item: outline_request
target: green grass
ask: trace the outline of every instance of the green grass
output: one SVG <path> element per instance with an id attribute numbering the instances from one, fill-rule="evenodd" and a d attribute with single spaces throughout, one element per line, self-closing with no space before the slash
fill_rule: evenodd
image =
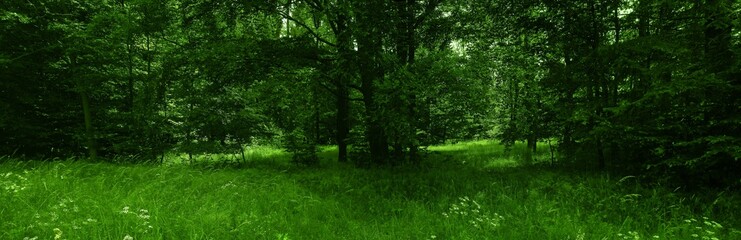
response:
<path id="1" fill-rule="evenodd" d="M 67 160 L 53 162 L 4 160 L 0 167 L 0 239 L 56 239 L 124 239 L 128 236 L 138 239 L 636 239 L 713 239 L 741 239 L 739 228 L 739 194 L 734 192 L 682 193 L 671 188 L 642 186 L 630 177 L 572 171 L 523 162 L 523 146 L 517 146 L 508 154 L 495 142 L 481 141 L 434 147 L 420 166 L 404 166 L 381 169 L 360 169 L 333 161 L 335 147 L 323 148 L 320 154 L 323 163 L 317 168 L 300 168 L 289 163 L 290 156 L 277 150 L 266 148 L 251 149 L 248 163 L 237 169 L 231 165 L 203 164 L 178 164 L 174 155 L 163 165 L 120 165 Z M 547 159 L 547 145 L 535 159 Z"/>

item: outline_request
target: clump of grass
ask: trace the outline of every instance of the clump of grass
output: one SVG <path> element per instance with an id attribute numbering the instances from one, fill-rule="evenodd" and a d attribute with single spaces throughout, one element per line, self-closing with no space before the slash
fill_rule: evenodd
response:
<path id="1" fill-rule="evenodd" d="M 735 212 L 740 212 L 738 193 L 714 194 L 711 199 L 657 186 L 643 186 L 630 177 L 614 179 L 608 175 L 573 171 L 523 163 L 513 151 L 507 152 L 495 142 L 480 141 L 429 148 L 434 152 L 421 165 L 389 168 L 358 169 L 331 159 L 337 150 L 331 147 L 321 148 L 319 154 L 322 163 L 319 167 L 306 169 L 293 166 L 281 150 L 267 148 L 255 151 L 250 164 L 211 167 L 184 164 L 144 165 L 120 165 L 69 160 L 49 162 L 33 161 L 5 161 L 0 167 L 0 239 L 229 239 L 654 239 L 740 239 Z"/>

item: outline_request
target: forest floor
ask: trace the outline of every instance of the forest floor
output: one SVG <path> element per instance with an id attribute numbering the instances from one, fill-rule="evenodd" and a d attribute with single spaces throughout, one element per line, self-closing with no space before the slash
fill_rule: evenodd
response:
<path id="1" fill-rule="evenodd" d="M 335 239 L 667 239 L 741 239 L 741 197 L 738 192 L 718 191 L 690 193 L 662 186 L 644 186 L 631 177 L 556 168 L 543 164 L 522 164 L 517 149 L 507 154 L 497 143 L 481 141 L 430 147 L 430 153 L 420 165 L 375 169 L 360 169 L 348 164 L 335 163 L 333 147 L 321 151 L 322 164 L 314 169 L 290 165 L 288 154 L 269 148 L 251 149 L 248 153 L 249 162 L 238 167 L 230 165 L 169 163 L 165 165 L 92 163 L 72 160 L 23 162 L 6 158 L 0 161 L 0 239 Z M 547 145 L 541 158 L 548 158 Z"/>

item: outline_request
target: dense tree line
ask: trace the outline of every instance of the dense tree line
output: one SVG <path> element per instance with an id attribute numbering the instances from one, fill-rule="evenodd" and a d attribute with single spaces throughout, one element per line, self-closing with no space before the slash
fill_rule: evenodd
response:
<path id="1" fill-rule="evenodd" d="M 667 171 L 671 173 L 721 177 L 705 180 L 733 182 L 729 167 L 738 168 L 741 155 L 739 100 L 740 3 L 732 0 L 698 0 L 694 1 L 644 0 L 513 1 L 417 0 L 336 1 L 330 0 L 226 1 L 165 0 L 19 1 L 0 2 L 0 153 L 9 155 L 115 157 L 158 161 L 167 153 L 241 152 L 248 144 L 278 144 L 293 152 L 296 162 L 315 163 L 317 145 L 338 144 L 340 161 L 377 164 L 419 161 L 423 146 L 454 140 L 496 137 L 508 146 L 523 140 L 534 152 L 539 141 L 555 141 L 561 161 L 583 163 L 602 169 Z"/>

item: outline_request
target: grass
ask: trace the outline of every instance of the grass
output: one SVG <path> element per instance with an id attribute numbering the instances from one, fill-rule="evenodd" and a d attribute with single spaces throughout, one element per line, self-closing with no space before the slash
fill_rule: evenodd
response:
<path id="1" fill-rule="evenodd" d="M 120 165 L 69 160 L 48 162 L 4 160 L 0 167 L 0 239 L 334 239 L 714 239 L 741 239 L 739 228 L 739 194 L 734 192 L 683 193 L 670 188 L 637 184 L 636 178 L 558 169 L 539 164 L 523 164 L 523 146 L 517 146 L 508 154 L 496 142 L 480 141 L 432 147 L 427 159 L 420 166 L 403 166 L 386 169 L 360 169 L 333 161 L 335 148 L 325 147 L 320 154 L 323 163 L 317 168 L 301 168 L 289 164 L 290 156 L 270 148 L 250 149 L 249 162 L 238 168 L 230 165 L 202 164 L 176 164 L 176 155 L 165 165 Z M 547 159 L 547 145 L 535 159 Z"/>

